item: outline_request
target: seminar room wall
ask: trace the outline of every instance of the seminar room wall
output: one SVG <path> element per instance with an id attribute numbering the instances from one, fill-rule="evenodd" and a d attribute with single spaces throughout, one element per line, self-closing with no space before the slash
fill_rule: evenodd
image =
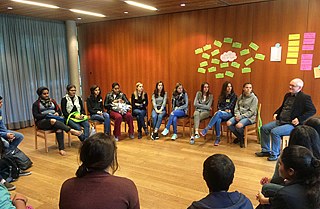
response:
<path id="1" fill-rule="evenodd" d="M 278 0 L 270 2 L 266 2 L 169 14 L 110 21 L 79 25 L 79 45 L 84 97 L 88 97 L 90 85 L 96 84 L 101 87 L 103 98 L 111 89 L 111 84 L 115 81 L 120 83 L 122 91 L 130 97 L 135 88 L 135 83 L 139 81 L 143 83 L 150 99 L 156 82 L 161 79 L 164 83 L 166 91 L 171 95 L 173 88 L 177 82 L 181 82 L 187 91 L 192 104 L 196 92 L 200 89 L 201 82 L 207 81 L 210 85 L 210 90 L 214 96 L 214 108 L 216 106 L 222 83 L 228 80 L 232 82 L 238 96 L 241 92 L 243 83 L 251 82 L 262 106 L 262 115 L 263 123 L 271 122 L 273 113 L 281 104 L 284 95 L 288 90 L 290 80 L 296 77 L 302 78 L 305 82 L 304 92 L 311 95 L 316 108 L 320 109 L 320 100 L 319 96 L 320 79 L 315 79 L 312 71 L 300 71 L 301 47 L 303 43 L 300 43 L 298 65 L 286 65 L 286 59 L 288 48 L 288 35 L 300 33 L 302 42 L 304 32 L 316 32 L 315 50 L 307 53 L 313 53 L 313 67 L 320 65 L 320 26 L 317 22 L 317 14 L 320 9 L 320 0 Z M 204 59 L 199 55 L 195 55 L 195 49 L 212 43 L 216 40 L 223 41 L 225 37 L 231 37 L 235 41 L 241 42 L 244 48 L 253 42 L 259 45 L 258 53 L 266 54 L 265 61 L 257 60 L 250 65 L 252 73 L 242 74 L 241 69 L 232 68 L 222 69 L 218 68 L 217 72 L 201 74 L 197 72 L 200 63 Z M 282 45 L 282 62 L 270 62 L 270 47 L 277 43 Z M 230 69 L 234 74 L 233 78 L 227 77 L 220 79 L 215 79 L 215 73 L 224 72 Z M 219 52 L 234 50 L 230 45 L 224 43 Z M 243 57 L 237 54 L 239 63 L 244 67 L 243 63 L 249 57 Z M 254 57 L 256 52 L 252 50 L 250 56 Z"/>

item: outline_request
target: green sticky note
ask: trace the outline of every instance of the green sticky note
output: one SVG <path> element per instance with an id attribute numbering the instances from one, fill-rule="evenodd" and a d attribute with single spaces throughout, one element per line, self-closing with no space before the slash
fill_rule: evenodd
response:
<path id="1" fill-rule="evenodd" d="M 246 55 L 250 53 L 250 50 L 248 49 L 244 49 L 240 51 L 240 54 L 241 56 Z"/>
<path id="2" fill-rule="evenodd" d="M 226 63 L 222 63 L 220 64 L 220 68 L 225 68 L 229 67 L 229 63 L 227 61 Z"/>
<path id="3" fill-rule="evenodd" d="M 233 48 L 241 48 L 242 46 L 242 44 L 238 42 L 233 42 L 232 45 Z"/>
<path id="4" fill-rule="evenodd" d="M 199 48 L 195 50 L 195 54 L 199 54 L 203 52 L 203 49 L 201 48 Z"/>
<path id="5" fill-rule="evenodd" d="M 242 68 L 242 73 L 250 73 L 251 72 L 251 68 Z"/>
<path id="6" fill-rule="evenodd" d="M 211 62 L 213 64 L 220 64 L 220 60 L 218 59 L 212 59 Z"/>
<path id="7" fill-rule="evenodd" d="M 236 62 L 232 62 L 231 65 L 231 66 L 235 68 L 239 68 L 240 66 L 240 64 Z"/>
<path id="8" fill-rule="evenodd" d="M 209 73 L 214 72 L 216 71 L 216 67 L 211 67 L 207 69 L 209 70 L 208 71 Z"/>
<path id="9" fill-rule="evenodd" d="M 252 41 L 249 45 L 249 47 L 256 51 L 258 50 L 259 46 L 253 42 Z"/>
<path id="10" fill-rule="evenodd" d="M 256 59 L 263 60 L 265 59 L 265 55 L 257 53 L 255 56 Z"/>
<path id="11" fill-rule="evenodd" d="M 247 60 L 243 63 L 247 66 L 254 62 L 254 59 L 251 57 L 247 59 Z"/>
<path id="12" fill-rule="evenodd" d="M 204 67 L 208 66 L 208 62 L 206 61 L 204 61 L 200 63 L 200 67 Z"/>
<path id="13" fill-rule="evenodd" d="M 224 38 L 224 43 L 232 43 L 233 39 L 228 37 Z"/>
<path id="14" fill-rule="evenodd" d="M 234 74 L 234 73 L 230 71 L 226 71 L 225 74 L 227 76 L 233 78 Z"/>
<path id="15" fill-rule="evenodd" d="M 224 78 L 224 74 L 223 73 L 219 73 L 214 76 L 218 79 Z"/>
<path id="16" fill-rule="evenodd" d="M 212 48 L 211 45 L 212 44 L 208 44 L 204 46 L 203 49 L 205 51 L 206 51 Z"/>
<path id="17" fill-rule="evenodd" d="M 220 53 L 220 50 L 218 49 L 216 49 L 210 53 L 212 54 L 210 55 L 214 56 Z"/>
<path id="18" fill-rule="evenodd" d="M 210 55 L 206 53 L 203 53 L 202 56 L 202 58 L 209 59 L 210 57 Z"/>
<path id="19" fill-rule="evenodd" d="M 198 72 L 204 74 L 206 71 L 206 69 L 202 68 L 198 68 Z"/>
<path id="20" fill-rule="evenodd" d="M 216 40 L 215 39 L 214 44 L 215 46 L 220 47 L 222 46 L 222 43 L 220 41 Z"/>

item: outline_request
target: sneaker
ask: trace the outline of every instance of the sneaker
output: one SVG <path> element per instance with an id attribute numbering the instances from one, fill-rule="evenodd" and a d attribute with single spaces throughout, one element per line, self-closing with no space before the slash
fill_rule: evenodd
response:
<path id="1" fill-rule="evenodd" d="M 175 141 L 178 137 L 177 134 L 173 134 L 171 138 L 171 140 Z"/>
<path id="2" fill-rule="evenodd" d="M 33 174 L 31 172 L 27 171 L 20 171 L 19 174 L 19 176 L 27 176 Z"/>
<path id="3" fill-rule="evenodd" d="M 165 128 L 161 133 L 164 137 L 165 136 L 169 133 L 169 130 Z"/>
<path id="4" fill-rule="evenodd" d="M 269 157 L 270 155 L 270 153 L 268 152 L 257 152 L 254 154 L 258 157 Z"/>
<path id="5" fill-rule="evenodd" d="M 119 140 L 119 138 L 115 136 L 114 135 L 114 139 L 117 143 Z"/>
<path id="6" fill-rule="evenodd" d="M 208 130 L 206 127 L 205 129 L 203 129 L 200 133 L 202 137 L 203 135 L 203 137 L 207 134 Z"/>
<path id="7" fill-rule="evenodd" d="M 275 161 L 279 158 L 278 157 L 274 155 L 269 155 L 271 156 L 266 159 L 269 161 Z"/>
<path id="8" fill-rule="evenodd" d="M 155 138 L 155 134 L 156 133 L 152 132 L 150 138 L 151 136 L 152 141 L 153 140 L 157 139 Z"/>
<path id="9" fill-rule="evenodd" d="M 155 139 L 158 140 L 160 138 L 158 134 L 158 132 L 156 132 L 155 135 Z"/>
<path id="10" fill-rule="evenodd" d="M 191 137 L 189 142 L 191 145 L 195 144 L 195 141 L 193 137 Z"/>
<path id="11" fill-rule="evenodd" d="M 16 186 L 6 181 L 4 184 L 4 185 L 7 189 L 9 191 L 15 190 L 16 188 Z"/>
<path id="12" fill-rule="evenodd" d="M 142 137 L 142 132 L 138 132 L 138 139 L 141 139 Z"/>
<path id="13" fill-rule="evenodd" d="M 200 136 L 197 132 L 194 137 L 194 139 L 196 139 L 200 138 Z"/>
<path id="14" fill-rule="evenodd" d="M 220 141 L 220 137 L 217 137 L 215 141 L 214 146 L 219 146 Z"/>
<path id="15" fill-rule="evenodd" d="M 129 134 L 129 138 L 132 139 L 136 138 L 135 137 L 134 134 Z"/>

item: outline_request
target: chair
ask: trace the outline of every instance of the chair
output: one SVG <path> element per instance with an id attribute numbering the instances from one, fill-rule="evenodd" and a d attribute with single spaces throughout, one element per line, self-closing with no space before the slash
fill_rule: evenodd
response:
<path id="1" fill-rule="evenodd" d="M 256 120 L 257 121 L 253 124 L 245 126 L 244 131 L 244 146 L 247 147 L 248 140 L 248 136 L 254 134 L 257 136 L 257 143 L 259 143 L 259 127 L 261 126 L 259 118 L 260 118 L 261 114 L 261 104 L 262 103 L 258 104 L 258 110 Z"/>
<path id="2" fill-rule="evenodd" d="M 48 134 L 55 134 L 55 131 L 51 130 L 43 130 L 39 129 L 36 125 L 34 125 L 35 137 L 35 149 L 38 149 L 38 137 L 43 138 L 45 142 L 45 150 L 48 154 L 48 147 L 47 143 L 48 139 L 47 140 Z M 68 146 L 71 147 L 71 135 L 72 134 L 68 133 Z M 55 141 L 56 143 L 56 138 Z"/>
<path id="3" fill-rule="evenodd" d="M 290 136 L 283 136 L 282 139 L 282 150 L 289 145 L 289 142 Z"/>
<path id="4" fill-rule="evenodd" d="M 168 120 L 168 117 L 170 113 L 169 105 L 167 101 L 166 106 L 166 114 L 162 119 L 162 121 L 164 121 L 165 126 Z M 149 121 L 149 125 L 150 129 L 149 130 L 150 134 L 153 133 L 154 129 L 153 124 L 152 116 L 151 114 Z"/>
<path id="5" fill-rule="evenodd" d="M 146 114 L 144 118 L 145 123 L 147 127 L 148 130 L 148 111 L 149 113 L 148 107 L 150 106 L 147 106 L 146 110 Z M 132 115 L 134 121 L 135 119 L 137 122 L 137 117 Z M 130 101 L 131 103 L 132 105 L 132 101 Z"/>
<path id="6" fill-rule="evenodd" d="M 185 127 L 188 123 L 190 127 L 190 117 L 189 115 L 191 107 L 191 102 L 189 99 L 188 104 L 188 111 L 186 115 L 182 117 L 177 118 L 177 124 L 179 124 L 179 122 L 182 122 L 183 130 L 183 137 L 185 137 Z"/>
<path id="7" fill-rule="evenodd" d="M 227 142 L 227 143 L 231 143 L 232 136 L 232 132 L 228 129 L 226 122 L 228 121 L 224 121 L 222 122 L 221 123 L 221 136 L 223 136 L 223 132 L 225 131 L 226 132 Z"/>
<path id="8" fill-rule="evenodd" d="M 104 123 L 97 120 L 91 120 L 90 118 L 90 114 L 88 110 L 87 103 L 87 101 L 84 101 L 84 107 L 85 113 L 88 117 L 89 118 L 88 121 L 94 128 L 96 130 L 97 125 L 103 124 Z"/>

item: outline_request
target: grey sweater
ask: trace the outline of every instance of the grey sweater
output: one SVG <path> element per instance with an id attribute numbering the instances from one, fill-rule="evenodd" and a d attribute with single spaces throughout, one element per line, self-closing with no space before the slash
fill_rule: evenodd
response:
<path id="1" fill-rule="evenodd" d="M 207 111 L 209 112 L 213 102 L 213 96 L 211 93 L 205 101 L 203 101 L 202 96 L 202 92 L 200 91 L 199 90 L 196 94 L 194 101 L 194 105 L 196 110 L 200 112 L 204 112 Z"/>
<path id="2" fill-rule="evenodd" d="M 253 123 L 257 120 L 256 119 L 258 103 L 258 99 L 253 92 L 249 96 L 245 96 L 242 94 L 239 96 L 237 101 L 236 104 L 234 112 L 235 116 L 239 116 L 242 118 L 240 119 L 247 118 Z"/>

